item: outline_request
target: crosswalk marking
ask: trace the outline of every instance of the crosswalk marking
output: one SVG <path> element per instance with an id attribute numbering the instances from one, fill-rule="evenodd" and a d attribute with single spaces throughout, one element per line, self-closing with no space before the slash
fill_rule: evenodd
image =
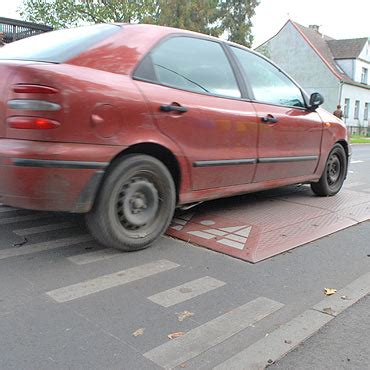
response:
<path id="1" fill-rule="evenodd" d="M 207 276 L 205 277 L 191 281 L 176 287 L 159 293 L 152 296 L 148 297 L 148 299 L 155 303 L 164 307 L 169 307 L 185 301 L 218 288 L 225 285 L 225 283 L 219 280 Z"/>
<path id="2" fill-rule="evenodd" d="M 20 247 L 16 247 L 0 250 L 0 260 L 12 257 L 16 257 L 30 254 L 45 251 L 51 250 L 62 247 L 66 247 L 85 242 L 93 240 L 90 235 L 80 235 L 82 236 L 64 238 L 35 244 L 27 245 Z"/>
<path id="3" fill-rule="evenodd" d="M 45 232 L 64 229 L 73 227 L 74 226 L 72 223 L 68 222 L 63 222 L 65 223 L 55 223 L 44 225 L 41 226 L 28 228 L 15 230 L 13 232 L 18 235 L 21 236 L 26 236 Z"/>
<path id="4" fill-rule="evenodd" d="M 260 297 L 254 300 L 208 322 L 190 331 L 183 336 L 161 345 L 145 353 L 143 356 L 164 368 L 169 369 L 177 366 L 199 355 L 214 346 L 221 343 L 227 339 L 245 329 L 251 325 L 285 306 L 278 302 L 262 297 Z"/>
<path id="5" fill-rule="evenodd" d="M 166 271 L 179 267 L 179 265 L 167 260 L 160 260 L 114 273 L 102 276 L 79 283 L 47 292 L 46 294 L 59 303 L 67 302 L 115 287 L 119 286 L 138 280 Z"/>
<path id="6" fill-rule="evenodd" d="M 366 183 L 360 182 L 353 182 L 351 183 L 345 183 L 344 186 L 346 188 L 352 188 L 354 187 L 366 185 Z"/>
<path id="7" fill-rule="evenodd" d="M 108 259 L 124 255 L 123 251 L 119 251 L 116 249 L 106 248 L 108 249 L 104 249 L 96 251 L 81 254 L 73 256 L 68 257 L 68 260 L 78 265 L 82 265 L 91 263 Z"/>
<path id="8" fill-rule="evenodd" d="M 340 290 L 334 295 L 326 297 L 313 307 L 280 327 L 271 333 L 232 357 L 214 368 L 214 370 L 230 370 L 264 369 L 269 363 L 277 361 L 288 352 L 296 347 L 345 310 L 370 293 L 370 272 L 363 275 Z"/>
<path id="9" fill-rule="evenodd" d="M 325 315 L 311 310 L 307 310 L 301 315 L 277 329 L 266 337 L 263 338 L 214 368 L 214 370 L 242 370 L 263 369 L 268 365 L 269 361 L 273 362 L 280 358 L 286 353 L 296 346 L 305 339 L 313 334 L 333 318 L 329 315 Z"/>
<path id="10" fill-rule="evenodd" d="M 23 216 L 19 216 L 6 218 L 0 218 L 0 225 L 4 225 L 14 223 L 20 222 L 37 220 L 47 218 L 53 217 L 50 214 L 38 213 L 35 214 Z"/>

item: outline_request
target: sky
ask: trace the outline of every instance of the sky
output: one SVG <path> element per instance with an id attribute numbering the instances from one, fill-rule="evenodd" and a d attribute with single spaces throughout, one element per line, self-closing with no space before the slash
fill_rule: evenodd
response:
<path id="1" fill-rule="evenodd" d="M 370 37 L 370 0 L 261 0 L 259 5 L 256 9 L 256 14 L 253 18 L 254 47 L 258 46 L 277 33 L 287 20 L 291 19 L 305 26 L 312 24 L 319 25 L 321 32 L 334 38 L 339 39 L 362 37 Z M 23 0 L 0 0 L 0 17 L 5 17 L 19 19 L 21 18 L 17 13 L 17 9 Z"/>

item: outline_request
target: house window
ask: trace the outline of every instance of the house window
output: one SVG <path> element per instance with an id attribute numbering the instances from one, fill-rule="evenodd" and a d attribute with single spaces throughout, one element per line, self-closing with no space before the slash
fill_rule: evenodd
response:
<path id="1" fill-rule="evenodd" d="M 368 69 L 363 67 L 362 69 L 361 78 L 361 83 L 367 84 L 368 78 Z"/>
<path id="2" fill-rule="evenodd" d="M 344 108 L 344 117 L 347 118 L 349 117 L 350 101 L 351 100 L 347 98 L 345 99 Z"/>
<path id="3" fill-rule="evenodd" d="M 355 103 L 354 118 L 355 119 L 359 119 L 360 102 L 361 101 L 356 100 Z"/>
<path id="4" fill-rule="evenodd" d="M 368 119 L 369 107 L 369 103 L 365 103 L 364 114 L 364 121 L 367 121 Z"/>

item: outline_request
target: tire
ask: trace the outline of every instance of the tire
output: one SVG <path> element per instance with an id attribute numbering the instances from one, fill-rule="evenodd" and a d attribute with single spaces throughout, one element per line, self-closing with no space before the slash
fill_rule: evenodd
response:
<path id="1" fill-rule="evenodd" d="M 338 193 L 342 187 L 344 181 L 346 177 L 348 162 L 346 154 L 344 148 L 339 144 L 335 144 L 330 153 L 327 160 L 324 171 L 320 179 L 317 183 L 311 183 L 311 188 L 314 193 L 319 196 L 332 196 Z"/>
<path id="2" fill-rule="evenodd" d="M 126 156 L 109 171 L 101 187 L 92 210 L 86 216 L 86 222 L 89 230 L 95 239 L 106 246 L 126 251 L 136 251 L 146 248 L 165 232 L 171 222 L 176 204 L 176 193 L 173 179 L 167 167 L 157 159 L 147 155 L 135 154 Z"/>

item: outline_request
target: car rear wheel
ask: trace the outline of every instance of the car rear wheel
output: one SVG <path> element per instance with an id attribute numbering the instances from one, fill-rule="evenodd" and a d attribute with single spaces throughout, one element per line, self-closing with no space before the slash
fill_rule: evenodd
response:
<path id="1" fill-rule="evenodd" d="M 170 173 L 165 165 L 157 159 L 147 155 L 127 155 L 109 172 L 99 192 L 93 208 L 86 216 L 87 225 L 92 235 L 101 243 L 107 246 L 127 251 L 133 251 L 143 249 L 147 247 L 166 231 L 173 216 L 176 203 L 176 195 L 174 182 Z"/>
<path id="2" fill-rule="evenodd" d="M 325 169 L 318 183 L 311 183 L 311 188 L 313 192 L 317 195 L 322 196 L 331 196 L 337 194 L 341 188 L 345 179 L 347 170 L 347 157 L 344 148 L 340 144 L 336 144 L 332 149 L 328 157 L 326 164 Z"/>

